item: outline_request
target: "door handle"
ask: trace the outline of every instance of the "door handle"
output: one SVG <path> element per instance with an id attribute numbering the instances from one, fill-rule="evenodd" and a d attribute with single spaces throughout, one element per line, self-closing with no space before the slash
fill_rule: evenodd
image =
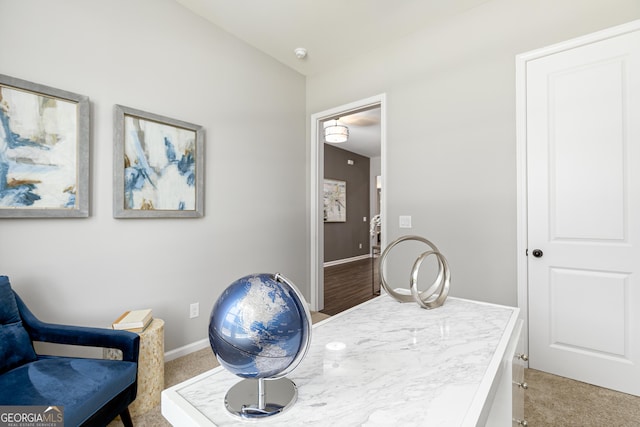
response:
<path id="1" fill-rule="evenodd" d="M 532 251 L 532 255 L 537 258 L 539 258 L 543 256 L 543 251 L 539 249 L 535 249 Z"/>

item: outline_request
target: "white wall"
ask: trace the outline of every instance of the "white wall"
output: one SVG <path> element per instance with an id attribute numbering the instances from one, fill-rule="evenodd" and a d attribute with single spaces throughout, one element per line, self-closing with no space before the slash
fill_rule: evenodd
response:
<path id="1" fill-rule="evenodd" d="M 148 307 L 165 320 L 165 350 L 171 350 L 206 338 L 210 309 L 221 291 L 236 278 L 254 272 L 280 272 L 293 280 L 308 296 L 305 183 L 305 78 L 198 17 L 172 0 L 117 0 L 97 1 L 75 0 L 0 0 L 0 73 L 88 96 L 91 101 L 91 216 L 86 219 L 0 219 L 0 274 L 9 275 L 14 287 L 41 320 L 107 327 L 123 310 Z M 206 133 L 205 218 L 198 219 L 115 220 L 112 216 L 113 109 L 114 103 L 202 125 Z M 189 303 L 200 301 L 200 318 L 189 320 Z"/>
<path id="2" fill-rule="evenodd" d="M 640 18 L 640 3 L 636 0 L 492 0 L 438 25 L 409 35 L 402 40 L 362 55 L 341 67 L 307 79 L 307 112 L 311 114 L 381 93 L 387 93 L 388 134 L 385 196 L 388 204 L 387 242 L 404 234 L 417 234 L 432 240 L 449 260 L 452 273 L 451 295 L 505 304 L 516 305 L 516 182 L 515 117 L 515 54 Z M 405 230 L 398 227 L 398 215 L 412 215 L 413 229 Z"/>
<path id="3" fill-rule="evenodd" d="M 305 79 L 169 0 L 105 1 L 67 0 L 0 0 L 0 73 L 90 96 L 92 107 L 91 216 L 86 219 L 0 219 L 0 274 L 7 274 L 29 305 L 43 320 L 105 327 L 125 309 L 149 307 L 166 322 L 166 351 L 206 338 L 208 315 L 217 296 L 234 278 L 253 272 L 279 271 L 291 278 L 308 297 L 308 187 L 305 183 L 309 156 L 305 135 Z M 640 3 L 636 0 L 492 0 L 459 16 L 358 57 L 336 70 L 306 79 L 306 114 L 314 113 L 385 92 L 388 96 L 388 166 L 386 195 L 388 202 L 388 242 L 405 232 L 398 228 L 398 215 L 412 214 L 414 227 L 410 232 L 434 240 L 449 259 L 453 273 L 452 295 L 516 305 L 515 249 L 516 197 L 514 55 L 640 17 Z M 201 219 L 121 220 L 112 219 L 112 184 L 113 104 L 119 104 L 203 125 L 206 131 L 206 160 L 205 217 Z M 201 303 L 201 317 L 188 320 L 188 304 L 197 301 Z"/>

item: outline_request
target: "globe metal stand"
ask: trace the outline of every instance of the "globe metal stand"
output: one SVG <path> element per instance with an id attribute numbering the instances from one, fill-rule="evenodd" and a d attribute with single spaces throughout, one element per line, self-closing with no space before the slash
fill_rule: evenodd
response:
<path id="1" fill-rule="evenodd" d="M 279 414 L 287 409 L 294 404 L 297 398 L 297 387 L 294 382 L 285 377 L 277 379 L 266 379 L 262 378 L 254 379 L 246 379 L 241 381 L 230 388 L 225 397 L 225 408 L 233 415 L 247 419 L 254 419 L 263 418 Z"/>

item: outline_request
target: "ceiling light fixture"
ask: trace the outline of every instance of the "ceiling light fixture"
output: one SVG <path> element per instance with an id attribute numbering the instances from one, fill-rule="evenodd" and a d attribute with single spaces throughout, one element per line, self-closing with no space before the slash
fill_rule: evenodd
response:
<path id="1" fill-rule="evenodd" d="M 333 120 L 329 120 L 324 123 L 324 129 L 325 141 L 331 143 L 341 143 L 346 142 L 349 136 L 349 131 L 348 127 L 342 124 L 337 118 Z"/>

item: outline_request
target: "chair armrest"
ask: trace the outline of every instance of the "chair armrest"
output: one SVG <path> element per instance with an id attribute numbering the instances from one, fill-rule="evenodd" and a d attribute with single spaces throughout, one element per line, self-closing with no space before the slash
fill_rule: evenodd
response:
<path id="1" fill-rule="evenodd" d="M 43 322 L 35 317 L 16 293 L 15 295 L 18 308 L 25 328 L 29 334 L 32 341 L 48 342 L 53 343 L 73 345 L 120 349 L 123 354 L 123 360 L 129 361 L 138 362 L 140 335 L 128 331 L 89 327 L 62 325 Z"/>

